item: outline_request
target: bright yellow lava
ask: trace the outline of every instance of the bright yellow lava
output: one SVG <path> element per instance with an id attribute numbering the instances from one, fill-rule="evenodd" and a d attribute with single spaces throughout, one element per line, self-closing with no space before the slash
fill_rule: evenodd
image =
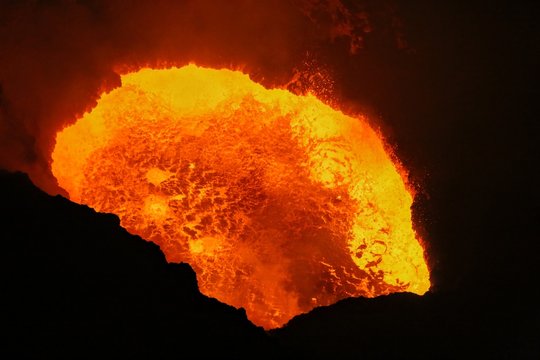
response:
<path id="1" fill-rule="evenodd" d="M 280 326 L 297 314 L 353 296 L 376 296 L 404 290 L 423 295 L 430 287 L 429 274 L 421 245 L 415 236 L 411 219 L 412 196 L 378 135 L 362 117 L 353 118 L 331 108 L 313 96 L 298 96 L 284 90 L 264 88 L 239 71 L 208 69 L 190 65 L 166 70 L 145 69 L 122 76 L 122 86 L 102 96 L 95 108 L 72 125 L 59 132 L 53 155 L 52 171 L 73 201 L 89 205 L 98 211 L 118 214 L 125 229 L 158 244 L 170 262 L 187 262 L 195 269 L 201 292 L 237 307 L 244 307 L 251 321 L 268 329 Z"/>

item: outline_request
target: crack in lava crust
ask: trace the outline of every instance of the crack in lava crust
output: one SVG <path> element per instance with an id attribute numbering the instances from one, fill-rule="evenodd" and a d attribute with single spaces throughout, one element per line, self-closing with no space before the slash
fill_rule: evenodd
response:
<path id="1" fill-rule="evenodd" d="M 400 291 L 409 291 L 422 294 L 430 288 L 429 275 L 421 247 L 412 228 L 410 208 L 413 199 L 379 137 L 362 118 L 352 118 L 330 108 L 312 96 L 297 96 L 286 91 L 265 89 L 240 72 L 206 69 L 192 65 L 177 69 L 159 70 L 146 69 L 122 76 L 122 87 L 102 96 L 95 109 L 58 134 L 51 170 L 73 200 L 119 216 L 123 227 L 159 245 L 170 262 L 188 262 L 195 269 L 201 292 L 237 307 L 245 308 L 250 320 L 268 329 L 280 326 L 297 314 L 353 296 L 375 296 Z"/>

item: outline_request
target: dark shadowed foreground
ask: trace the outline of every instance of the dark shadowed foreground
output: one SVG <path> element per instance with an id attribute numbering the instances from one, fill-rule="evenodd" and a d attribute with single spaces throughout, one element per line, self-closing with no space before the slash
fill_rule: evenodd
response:
<path id="1" fill-rule="evenodd" d="M 75 204 L 59 196 L 53 197 L 36 188 L 25 175 L 0 172 L 0 224 L 2 243 L 2 294 L 3 300 L 1 330 L 4 335 L 0 352 L 3 358 L 24 357 L 46 358 L 62 356 L 77 358 L 101 358 L 105 356 L 155 358 L 165 357 L 178 358 L 196 354 L 202 357 L 251 358 L 313 357 L 324 358 L 507 358 L 535 358 L 538 354 L 537 314 L 527 296 L 498 293 L 479 283 L 477 289 L 463 287 L 462 291 L 429 293 L 423 297 L 411 294 L 399 294 L 371 299 L 349 299 L 295 318 L 286 327 L 267 333 L 248 322 L 244 312 L 203 296 L 198 291 L 194 271 L 186 264 L 168 264 L 156 245 L 129 234 L 120 227 L 116 216 L 96 213 L 87 207 Z"/>
<path id="2" fill-rule="evenodd" d="M 2 243 L 2 296 L 4 300 L 1 326 L 5 344 L 0 351 L 8 356 L 46 358 L 59 356 L 99 358 L 115 355 L 121 358 L 141 357 L 154 358 L 166 355 L 183 357 L 186 353 L 213 356 L 247 357 L 254 349 L 267 353 L 268 339 L 263 330 L 251 324 L 242 310 L 237 310 L 199 293 L 194 271 L 187 264 L 168 264 L 157 246 L 127 232 L 119 226 L 118 218 L 113 215 L 99 214 L 84 206 L 76 205 L 61 197 L 52 197 L 35 188 L 25 176 L 0 173 L 0 223 Z"/>

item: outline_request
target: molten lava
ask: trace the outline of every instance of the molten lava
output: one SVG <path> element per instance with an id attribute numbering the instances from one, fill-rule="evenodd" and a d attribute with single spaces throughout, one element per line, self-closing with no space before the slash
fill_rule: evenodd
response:
<path id="1" fill-rule="evenodd" d="M 250 320 L 268 329 L 280 326 L 297 314 L 353 296 L 371 297 L 401 291 L 423 294 L 430 288 L 429 275 L 421 246 L 415 235 L 411 219 L 412 196 L 380 137 L 362 117 L 353 118 L 331 108 L 312 95 L 298 96 L 284 90 L 264 88 L 239 71 L 207 69 L 192 65 L 168 70 L 145 69 L 122 76 L 122 86 L 102 96 L 95 108 L 72 125 L 59 132 L 53 155 L 52 171 L 73 201 L 91 206 L 98 211 L 116 213 L 127 230 L 159 245 L 170 262 L 187 262 L 195 269 L 201 292 L 233 306 L 245 308 Z"/>

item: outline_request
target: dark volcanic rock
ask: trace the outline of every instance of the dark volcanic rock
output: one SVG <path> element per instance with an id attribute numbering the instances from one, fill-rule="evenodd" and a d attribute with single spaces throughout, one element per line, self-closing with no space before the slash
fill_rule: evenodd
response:
<path id="1" fill-rule="evenodd" d="M 501 359 L 529 358 L 536 359 L 539 354 L 537 334 L 533 327 L 535 320 L 527 316 L 533 315 L 524 308 L 520 309 L 516 302 L 502 302 L 495 305 L 490 304 L 491 299 L 479 299 L 477 293 L 470 296 L 463 296 L 455 294 L 429 293 L 423 296 L 407 293 L 401 293 L 371 299 L 359 298 L 346 299 L 334 305 L 315 309 L 308 314 L 299 316 L 290 321 L 285 327 L 271 332 L 278 340 L 284 353 L 310 358 L 350 358 L 354 357 L 372 359 Z"/>
<path id="2" fill-rule="evenodd" d="M 51 197 L 35 187 L 25 175 L 0 172 L 0 233 L 2 240 L 2 345 L 0 353 L 4 357 L 52 357 L 96 358 L 105 356 L 157 358 L 198 354 L 202 357 L 260 358 L 264 357 L 361 358 L 534 358 L 538 355 L 538 311 L 531 294 L 493 286 L 491 279 L 451 291 L 441 290 L 421 296 L 405 293 L 370 299 L 356 298 L 344 300 L 332 306 L 318 308 L 309 313 L 292 319 L 284 328 L 271 331 L 270 336 L 247 320 L 245 313 L 203 295 L 198 291 L 195 274 L 188 264 L 168 264 L 157 246 L 125 231 L 115 215 L 97 213 L 88 207 L 75 204 L 60 196 Z M 499 275 L 499 284 L 506 286 L 511 280 Z"/>
<path id="3" fill-rule="evenodd" d="M 248 321 L 244 312 L 202 295 L 197 288 L 195 273 L 188 264 L 168 264 L 157 246 L 125 231 L 116 216 L 98 213 L 87 207 L 75 204 L 60 196 L 52 197 L 33 186 L 25 175 L 0 172 L 0 221 L 2 281 L 2 322 L 3 345 L 0 349 L 3 358 L 22 357 L 53 358 L 59 356 L 98 358 L 116 356 L 123 358 L 142 357 L 155 358 L 166 356 L 182 358 L 187 354 L 227 357 L 253 357 L 252 350 L 268 352 L 268 337 L 261 328 L 256 327 Z"/>

